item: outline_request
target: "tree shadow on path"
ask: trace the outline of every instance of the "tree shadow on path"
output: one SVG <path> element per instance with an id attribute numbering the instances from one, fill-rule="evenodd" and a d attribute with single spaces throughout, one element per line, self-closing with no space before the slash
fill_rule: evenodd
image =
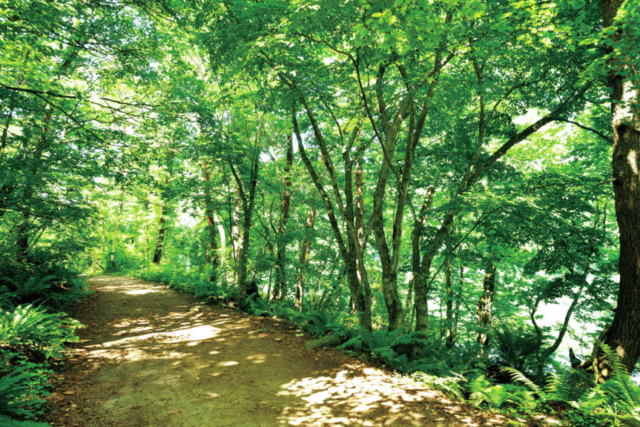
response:
<path id="1" fill-rule="evenodd" d="M 176 292 L 161 285 L 123 277 L 98 276 L 88 279 L 96 293 L 78 307 L 77 317 L 87 327 L 81 330 L 81 342 L 77 344 L 79 356 L 50 400 L 57 405 L 48 420 L 53 426 L 163 426 L 174 427 L 217 426 L 323 426 L 327 425 L 360 426 L 490 426 L 504 424 L 508 419 L 445 398 L 441 393 L 412 384 L 365 365 L 334 350 L 308 351 L 304 346 L 305 339 L 285 322 L 251 316 L 225 308 L 204 306 L 189 295 Z"/>

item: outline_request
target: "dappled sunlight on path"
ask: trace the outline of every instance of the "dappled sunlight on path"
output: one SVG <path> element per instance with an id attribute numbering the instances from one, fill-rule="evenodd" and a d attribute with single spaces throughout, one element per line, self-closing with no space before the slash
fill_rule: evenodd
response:
<path id="1" fill-rule="evenodd" d="M 470 418 L 460 406 L 443 397 L 440 393 L 397 378 L 391 377 L 375 369 L 347 365 L 345 370 L 339 371 L 335 375 L 301 379 L 281 386 L 287 391 L 282 391 L 278 395 L 292 395 L 300 398 L 307 403 L 302 407 L 286 410 L 283 417 L 290 425 L 311 426 L 318 426 L 330 423 L 334 425 L 354 425 L 371 426 L 394 425 L 421 426 L 425 425 L 442 426 L 460 425 L 479 426 L 499 425 L 507 420 L 500 416 L 484 419 L 480 425 Z M 425 402 L 430 402 L 430 408 L 425 408 Z"/>
<path id="2" fill-rule="evenodd" d="M 326 425 L 462 426 L 500 425 L 507 420 L 445 399 L 440 393 L 419 386 L 366 366 L 335 350 L 308 351 L 304 346 L 305 338 L 286 322 L 249 316 L 234 310 L 201 305 L 191 297 L 152 283 L 120 277 L 99 276 L 89 279 L 96 293 L 79 307 L 78 316 L 87 327 L 82 332 L 78 350 L 81 356 L 65 375 L 65 381 L 50 399 L 57 406 L 48 421 L 54 426 L 132 426 L 322 426 Z"/>

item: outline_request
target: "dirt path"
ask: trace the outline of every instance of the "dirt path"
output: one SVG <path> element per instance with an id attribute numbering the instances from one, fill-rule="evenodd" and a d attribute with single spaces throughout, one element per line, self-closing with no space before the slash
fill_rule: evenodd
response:
<path id="1" fill-rule="evenodd" d="M 245 315 L 234 310 L 200 305 L 191 297 L 152 283 L 122 277 L 99 276 L 89 279 L 96 293 L 79 306 L 77 317 L 86 327 L 80 331 L 79 352 L 50 399 L 55 408 L 47 421 L 53 426 L 151 426 L 166 427 L 219 426 L 324 426 L 328 425 L 371 426 L 487 426 L 504 424 L 506 418 L 481 412 L 469 406 L 448 400 L 438 392 L 416 386 L 350 358 L 335 350 L 308 351 L 304 347 L 305 337 L 284 322 Z"/>

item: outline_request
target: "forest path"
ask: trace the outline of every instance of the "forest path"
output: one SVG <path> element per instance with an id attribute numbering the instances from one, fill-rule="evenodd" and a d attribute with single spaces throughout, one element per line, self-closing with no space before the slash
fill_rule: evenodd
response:
<path id="1" fill-rule="evenodd" d="M 192 297 L 161 285 L 123 277 L 95 276 L 88 279 L 95 293 L 79 305 L 76 316 L 87 327 L 81 330 L 77 356 L 71 360 L 69 369 L 49 400 L 55 405 L 47 420 L 52 426 L 179 427 L 212 426 L 325 426 L 329 425 L 370 426 L 481 426 L 500 425 L 508 421 L 503 417 L 479 411 L 467 405 L 450 401 L 434 390 L 422 388 L 366 365 L 335 350 L 308 351 L 304 346 L 305 338 L 288 323 L 248 315 L 229 309 L 201 305 Z"/>

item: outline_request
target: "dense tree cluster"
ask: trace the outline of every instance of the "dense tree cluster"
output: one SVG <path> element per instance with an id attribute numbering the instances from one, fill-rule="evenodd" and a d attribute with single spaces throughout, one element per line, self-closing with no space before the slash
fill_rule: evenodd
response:
<path id="1" fill-rule="evenodd" d="M 52 262 L 88 272 L 136 272 L 167 281 L 192 281 L 197 295 L 231 298 L 247 309 L 257 296 L 305 311 L 346 312 L 346 323 L 366 330 L 415 331 L 442 342 L 447 351 L 473 347 L 479 354 L 507 348 L 510 339 L 535 344 L 527 365 L 511 363 L 543 378 L 562 343 L 571 334 L 604 381 L 611 371 L 603 352 L 593 347 L 598 335 L 632 372 L 640 355 L 640 162 L 638 74 L 640 21 L 637 0 L 494 1 L 348 0 L 204 0 L 200 2 L 3 1 L 0 18 L 0 259 L 4 292 L 16 294 L 21 286 L 9 278 Z M 564 301 L 563 319 L 557 326 L 544 326 L 544 311 Z M 579 323 L 592 333 L 585 335 L 570 326 Z"/>

